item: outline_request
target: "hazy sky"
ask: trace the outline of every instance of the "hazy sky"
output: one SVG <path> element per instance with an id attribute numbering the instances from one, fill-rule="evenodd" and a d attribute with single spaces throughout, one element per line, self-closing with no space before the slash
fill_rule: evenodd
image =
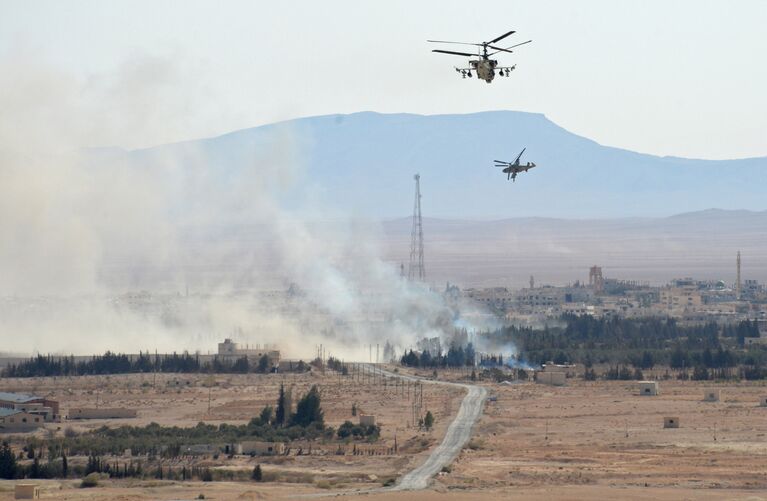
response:
<path id="1" fill-rule="evenodd" d="M 141 68 L 129 85 L 140 88 L 146 79 L 165 82 L 165 93 L 149 93 L 134 106 L 164 110 L 155 127 L 142 127 L 109 141 L 129 148 L 212 135 L 294 117 L 365 110 L 433 114 L 505 109 L 541 112 L 565 128 L 605 144 L 661 155 L 723 158 L 767 156 L 767 31 L 767 1 L 517 1 L 452 2 L 444 1 L 286 1 L 272 2 L 128 1 L 0 1 L 0 61 L 23 59 L 31 64 L 52 65 L 85 84 L 107 80 L 129 68 Z M 490 85 L 473 79 L 463 80 L 451 69 L 465 59 L 432 53 L 427 38 L 473 41 L 489 40 L 511 28 L 519 32 L 506 40 L 510 44 L 532 38 L 534 42 L 498 59 L 504 64 L 519 64 L 511 79 L 498 79 Z"/>

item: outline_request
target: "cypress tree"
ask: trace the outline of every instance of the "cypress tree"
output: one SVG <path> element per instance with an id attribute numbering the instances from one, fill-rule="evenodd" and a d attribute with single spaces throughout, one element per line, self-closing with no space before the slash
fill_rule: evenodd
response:
<path id="1" fill-rule="evenodd" d="M 252 479 L 257 482 L 261 482 L 262 480 L 262 470 L 259 464 L 257 464 L 254 469 L 252 475 Z"/>
<path id="2" fill-rule="evenodd" d="M 279 426 L 285 425 L 287 418 L 285 405 L 286 403 L 286 399 L 284 387 L 284 384 L 281 384 L 280 387 L 276 410 L 275 415 L 275 423 Z"/>

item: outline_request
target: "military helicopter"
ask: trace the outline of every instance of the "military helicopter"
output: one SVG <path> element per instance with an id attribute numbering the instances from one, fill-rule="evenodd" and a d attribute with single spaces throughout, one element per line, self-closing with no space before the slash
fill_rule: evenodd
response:
<path id="1" fill-rule="evenodd" d="M 528 161 L 525 166 L 520 164 L 520 158 L 527 148 L 524 148 L 512 163 L 496 160 L 495 159 L 496 164 L 495 167 L 503 167 L 503 173 L 507 173 L 507 180 L 510 179 L 514 182 L 517 175 L 521 172 L 526 172 L 530 169 L 536 167 L 536 164 Z"/>
<path id="2" fill-rule="evenodd" d="M 472 70 L 476 72 L 478 78 L 484 80 L 490 84 L 495 77 L 497 69 L 499 75 L 508 77 L 511 71 L 515 69 L 516 65 L 509 67 L 498 67 L 498 61 L 489 57 L 501 52 L 513 53 L 510 49 L 532 42 L 532 40 L 519 43 L 506 48 L 497 47 L 492 45 L 516 32 L 512 30 L 488 42 L 476 43 L 471 43 L 435 40 L 427 40 L 427 42 L 434 43 L 442 43 L 466 45 L 473 45 L 481 48 L 481 51 L 476 54 L 436 49 L 431 51 L 433 52 L 470 57 L 478 57 L 478 59 L 468 61 L 471 67 L 467 68 L 455 68 L 457 72 L 461 73 L 463 78 L 472 77 Z M 492 49 L 495 51 L 488 54 L 488 48 Z"/>

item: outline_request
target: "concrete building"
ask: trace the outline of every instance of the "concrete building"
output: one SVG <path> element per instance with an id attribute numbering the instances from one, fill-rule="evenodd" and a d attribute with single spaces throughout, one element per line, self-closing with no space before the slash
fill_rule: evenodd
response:
<path id="1" fill-rule="evenodd" d="M 556 386 L 561 386 L 565 385 L 566 377 L 566 372 L 561 372 L 541 371 L 536 373 L 535 377 L 537 383 L 542 384 L 546 384 Z"/>
<path id="2" fill-rule="evenodd" d="M 584 303 L 570 303 L 566 304 L 562 304 L 560 308 L 562 313 L 580 316 L 586 315 L 595 316 L 596 312 L 596 306 Z"/>
<path id="3" fill-rule="evenodd" d="M 664 417 L 664 428 L 679 428 L 679 418 L 677 417 Z"/>
<path id="4" fill-rule="evenodd" d="M 233 445 L 233 451 L 235 454 L 258 455 L 282 455 L 285 451 L 285 444 L 280 442 L 248 441 L 244 441 Z"/>
<path id="5" fill-rule="evenodd" d="M 638 383 L 639 391 L 641 396 L 657 396 L 659 393 L 659 386 L 657 381 L 641 381 Z"/>
<path id="6" fill-rule="evenodd" d="M 33 414 L 19 410 L 3 408 L 0 408 L 0 433 L 6 433 L 25 432 L 34 430 L 44 425 L 44 417 L 38 414 Z"/>
<path id="7" fill-rule="evenodd" d="M 706 390 L 704 393 L 703 401 L 708 402 L 718 402 L 720 399 L 720 390 L 716 389 L 714 390 Z"/>
<path id="8" fill-rule="evenodd" d="M 181 446 L 181 450 L 186 454 L 193 455 L 212 455 L 219 452 L 220 447 L 212 444 L 194 444 L 190 445 Z"/>
<path id="9" fill-rule="evenodd" d="M 760 399 L 760 406 L 763 407 L 767 407 L 767 396 L 762 396 Z"/>
<path id="10" fill-rule="evenodd" d="M 660 302 L 667 310 L 676 311 L 698 310 L 703 304 L 703 298 L 701 293 L 695 286 L 685 286 L 681 287 L 673 287 L 660 290 Z"/>
<path id="11" fill-rule="evenodd" d="M 14 499 L 39 499 L 40 495 L 39 487 L 37 484 L 25 483 L 19 483 L 14 486 Z"/>
<path id="12" fill-rule="evenodd" d="M 376 422 L 375 417 L 374 415 L 362 415 L 362 413 L 359 417 L 359 422 L 360 426 L 374 426 Z"/>
<path id="13" fill-rule="evenodd" d="M 59 421 L 61 417 L 59 413 L 59 402 L 57 401 L 33 395 L 17 393 L 0 392 L 0 409 L 5 409 L 16 410 L 42 416 L 44 421 L 51 422 Z"/>
<path id="14" fill-rule="evenodd" d="M 234 342 L 230 338 L 226 338 L 223 343 L 218 343 L 218 353 L 219 357 L 226 359 L 240 358 L 244 356 L 248 357 L 249 361 L 253 363 L 258 363 L 260 359 L 264 356 L 268 357 L 270 367 L 278 367 L 280 360 L 280 351 L 268 346 L 256 346 L 256 348 L 244 347 L 238 343 Z"/>

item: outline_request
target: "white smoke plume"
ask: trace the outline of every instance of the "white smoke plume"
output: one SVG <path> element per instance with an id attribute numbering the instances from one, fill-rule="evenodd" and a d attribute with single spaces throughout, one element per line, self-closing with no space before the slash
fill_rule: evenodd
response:
<path id="1" fill-rule="evenodd" d="M 77 353 L 210 350 L 226 335 L 245 343 L 274 343 L 289 357 L 313 356 L 316 345 L 323 344 L 329 353 L 349 359 L 367 359 L 369 346 L 391 341 L 403 349 L 422 337 L 451 336 L 454 326 L 475 330 L 475 322 L 425 286 L 403 280 L 395 266 L 382 261 L 376 224 L 325 212 L 312 204 L 311 183 L 304 169 L 306 147 L 290 129 L 282 130 L 267 147 L 254 148 L 246 170 L 231 174 L 224 165 L 212 165 L 192 147 L 157 155 L 145 164 L 110 150 L 92 150 L 92 146 L 144 144 L 152 138 L 165 138 L 181 117 L 192 119 L 194 103 L 186 101 L 175 89 L 187 80 L 183 72 L 160 58 L 133 59 L 114 74 L 79 81 L 60 71 L 14 59 L 0 62 L 0 199 L 0 348 L 4 352 Z M 244 253 L 240 243 L 227 237 L 238 230 L 254 232 L 253 246 Z M 298 191 L 304 202 L 301 213 L 284 208 L 285 194 Z M 291 286 L 291 294 L 268 294 L 267 289 L 286 291 Z"/>

